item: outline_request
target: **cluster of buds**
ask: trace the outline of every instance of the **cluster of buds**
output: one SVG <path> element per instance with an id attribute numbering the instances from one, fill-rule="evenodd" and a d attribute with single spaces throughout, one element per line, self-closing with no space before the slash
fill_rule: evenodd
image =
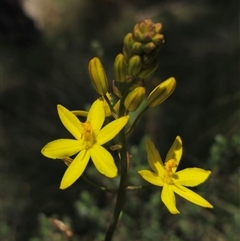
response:
<path id="1" fill-rule="evenodd" d="M 144 79 L 148 77 L 158 68 L 159 62 L 157 56 L 164 42 L 164 36 L 161 34 L 162 26 L 160 23 L 154 24 L 150 19 L 146 19 L 135 25 L 133 31 L 125 35 L 123 42 L 123 53 L 120 53 L 116 58 L 114 64 L 114 69 L 115 79 L 117 82 L 134 81 L 136 82 Z"/>
<path id="2" fill-rule="evenodd" d="M 114 94 L 123 102 L 122 106 L 118 101 L 118 108 L 109 107 L 114 112 L 120 108 L 125 108 L 120 115 L 136 111 L 146 98 L 146 108 L 142 108 L 145 110 L 157 106 L 170 96 L 174 90 L 176 85 L 176 80 L 172 77 L 160 84 L 146 97 L 145 79 L 155 72 L 158 67 L 159 63 L 157 56 L 164 43 L 164 37 L 161 31 L 163 26 L 159 23 L 154 24 L 150 19 L 145 19 L 134 26 L 133 31 L 129 33 L 124 37 L 123 44 L 123 52 L 118 54 L 115 59 L 113 66 L 114 73 L 113 90 Z M 89 61 L 89 74 L 97 93 L 104 97 L 108 104 L 112 104 L 107 95 L 108 91 L 108 81 L 103 66 L 98 58 L 95 57 Z M 117 115 L 120 113 L 115 113 L 113 114 Z"/>

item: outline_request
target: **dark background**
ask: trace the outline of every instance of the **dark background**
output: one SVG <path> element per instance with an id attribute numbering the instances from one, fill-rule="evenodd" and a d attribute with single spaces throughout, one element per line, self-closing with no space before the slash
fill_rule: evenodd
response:
<path id="1" fill-rule="evenodd" d="M 0 9 L 1 37 L 1 201 L 1 234 L 4 241 L 21 240 L 68 240 L 63 236 L 57 236 L 58 232 L 49 228 L 47 217 L 55 216 L 62 220 L 67 217 L 76 236 L 74 240 L 101 240 L 110 218 L 114 202 L 114 196 L 100 192 L 87 184 L 81 179 L 66 191 L 60 191 L 58 187 L 66 166 L 62 163 L 45 158 L 40 153 L 41 148 L 49 141 L 69 135 L 60 122 L 56 110 L 56 105 L 60 103 L 70 109 L 85 109 L 97 96 L 91 85 L 87 70 L 88 62 L 93 56 L 99 56 L 104 64 L 109 80 L 113 79 L 112 65 L 115 57 L 122 49 L 122 40 L 137 22 L 145 18 L 150 18 L 155 22 L 161 22 L 166 42 L 160 54 L 160 67 L 149 80 L 149 91 L 160 82 L 174 75 L 177 81 L 177 87 L 173 95 L 160 106 L 148 112 L 130 140 L 130 144 L 133 156 L 138 162 L 132 165 L 133 172 L 130 181 L 142 184 L 136 173 L 140 168 L 147 168 L 142 138 L 146 135 L 152 136 L 163 158 L 176 135 L 180 135 L 184 145 L 184 156 L 180 168 L 195 166 L 211 170 L 212 174 L 209 180 L 196 190 L 208 199 L 214 206 L 214 210 L 207 210 L 177 199 L 181 213 L 177 217 L 169 214 L 159 200 L 159 189 L 139 191 L 130 193 L 125 215 L 119 225 L 116 240 L 177 240 L 238 240 L 240 216 L 239 209 L 239 158 L 240 154 L 239 111 L 240 88 L 239 75 L 239 1 L 211 0 L 196 1 L 156 0 L 120 1 L 108 0 L 30 1 L 2 0 Z M 90 168 L 89 174 L 96 181 L 110 186 L 118 183 L 111 183 Z M 50 231 L 46 234 L 42 231 L 44 227 Z"/>

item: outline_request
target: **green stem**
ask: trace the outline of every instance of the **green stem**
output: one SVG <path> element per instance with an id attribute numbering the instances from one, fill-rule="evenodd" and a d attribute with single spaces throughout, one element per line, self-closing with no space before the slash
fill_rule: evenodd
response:
<path id="1" fill-rule="evenodd" d="M 121 213 L 125 203 L 126 190 L 127 176 L 127 158 L 126 141 L 124 133 L 124 130 L 122 130 L 119 134 L 120 138 L 122 142 L 122 148 L 120 151 L 121 161 L 120 182 L 118 191 L 117 195 L 117 199 L 114 211 L 113 218 L 112 222 L 108 228 L 107 232 L 106 233 L 104 241 L 111 241 L 114 233 Z"/>
<path id="2" fill-rule="evenodd" d="M 120 181 L 117 195 L 117 199 L 114 211 L 113 218 L 113 219 L 107 230 L 104 241 L 111 241 L 117 225 L 119 218 L 120 215 L 123 209 L 125 202 L 126 193 L 127 175 L 128 168 L 127 161 L 128 163 L 127 156 L 127 148 L 125 132 L 125 128 L 120 131 L 119 135 L 120 144 L 122 147 L 119 152 L 120 152 L 120 156 L 121 160 L 120 161 L 121 165 L 120 174 Z M 128 89 L 128 85 L 125 85 L 125 87 L 122 98 L 121 98 L 120 102 L 119 117 L 124 116 L 125 110 L 126 112 L 124 105 L 124 100 L 126 97 Z"/>

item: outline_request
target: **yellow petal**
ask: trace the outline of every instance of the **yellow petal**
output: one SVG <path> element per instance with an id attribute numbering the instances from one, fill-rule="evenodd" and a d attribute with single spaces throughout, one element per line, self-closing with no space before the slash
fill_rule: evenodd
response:
<path id="1" fill-rule="evenodd" d="M 173 177 L 175 183 L 180 184 L 186 186 L 196 186 L 202 183 L 208 178 L 211 173 L 211 171 L 203 170 L 205 169 L 195 168 L 189 168 L 176 172 Z"/>
<path id="2" fill-rule="evenodd" d="M 87 120 L 90 121 L 93 131 L 95 134 L 96 135 L 98 134 L 103 124 L 105 119 L 105 115 L 103 101 L 97 100 L 92 104 L 92 105 L 89 111 L 88 115 Z"/>
<path id="3" fill-rule="evenodd" d="M 146 149 L 148 156 L 148 160 L 149 164 L 154 172 L 160 176 L 162 179 L 164 176 L 165 171 L 161 157 L 159 153 L 152 142 L 151 141 L 147 141 L 146 144 Z"/>
<path id="4" fill-rule="evenodd" d="M 182 156 L 182 142 L 180 137 L 178 136 L 177 136 L 171 147 L 168 152 L 166 157 L 165 162 L 169 161 L 170 159 L 174 159 L 177 163 L 178 166 Z M 172 168 L 173 174 L 176 171 L 177 167 L 173 167 L 175 168 Z"/>
<path id="5" fill-rule="evenodd" d="M 161 199 L 165 205 L 172 214 L 176 214 L 180 213 L 176 207 L 176 201 L 174 193 L 172 187 L 172 185 L 166 184 L 164 184 L 163 189 L 161 195 Z"/>
<path id="6" fill-rule="evenodd" d="M 42 148 L 41 152 L 44 156 L 55 159 L 60 158 L 68 157 L 73 155 L 80 151 L 83 148 L 82 143 L 82 142 L 78 140 L 64 139 L 60 139 L 50 142 Z"/>
<path id="7" fill-rule="evenodd" d="M 127 123 L 129 119 L 129 116 L 125 116 L 113 121 L 108 124 L 102 129 L 100 131 L 96 139 L 98 145 L 102 145 L 104 144 L 115 137 Z"/>
<path id="8" fill-rule="evenodd" d="M 93 145 L 89 150 L 92 160 L 95 166 L 99 172 L 106 176 L 110 178 L 116 177 L 118 171 L 116 166 L 114 162 L 114 160 L 112 156 L 106 149 L 99 145 Z"/>
<path id="9" fill-rule="evenodd" d="M 76 139 L 80 139 L 82 131 L 82 127 L 81 123 L 77 117 L 70 111 L 66 109 L 66 108 L 61 105 L 57 105 L 57 108 L 60 119 L 62 123 L 65 127 Z"/>
<path id="10" fill-rule="evenodd" d="M 173 191 L 182 197 L 195 204 L 200 206 L 209 208 L 213 208 L 213 206 L 206 200 L 202 197 L 196 193 L 185 187 L 184 186 L 175 184 L 176 185 L 172 185 Z"/>
<path id="11" fill-rule="evenodd" d="M 148 170 L 142 170 L 137 172 L 142 176 L 143 180 L 144 179 L 148 182 L 154 185 L 159 186 L 163 186 L 164 184 L 163 179 L 160 177 L 155 173 Z"/>
<path id="12" fill-rule="evenodd" d="M 89 152 L 86 150 L 84 150 L 79 153 L 69 166 L 64 174 L 60 185 L 60 189 L 65 189 L 72 185 L 82 174 L 86 167 L 88 163 L 90 156 Z"/>

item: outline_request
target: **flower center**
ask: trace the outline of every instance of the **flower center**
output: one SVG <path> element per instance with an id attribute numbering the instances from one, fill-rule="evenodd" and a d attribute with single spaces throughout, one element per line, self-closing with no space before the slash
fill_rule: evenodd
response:
<path id="1" fill-rule="evenodd" d="M 171 184 L 173 183 L 172 178 L 173 173 L 172 168 L 178 167 L 177 166 L 177 162 L 173 159 L 168 160 L 170 161 L 165 162 L 165 167 L 166 173 L 164 178 L 164 182 L 169 183 L 167 184 Z"/>
<path id="2" fill-rule="evenodd" d="M 83 133 L 82 131 L 81 139 L 82 137 L 84 141 L 84 145 L 86 149 L 90 148 L 95 142 L 95 136 L 93 131 L 92 128 L 90 121 L 86 121 L 85 123 L 82 123 L 83 129 Z"/>

